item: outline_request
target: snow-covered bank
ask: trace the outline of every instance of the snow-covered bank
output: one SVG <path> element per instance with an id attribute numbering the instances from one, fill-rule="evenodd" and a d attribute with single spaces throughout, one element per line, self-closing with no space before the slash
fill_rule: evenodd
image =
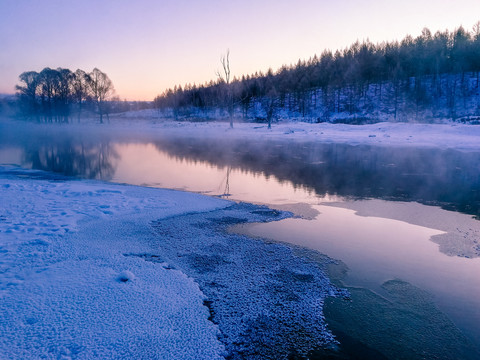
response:
<path id="1" fill-rule="evenodd" d="M 144 251 L 149 234 L 147 221 L 192 211 L 207 211 L 230 205 L 226 201 L 178 192 L 90 182 L 42 180 L 43 174 L 18 170 L 9 171 L 2 168 L 0 180 L 2 205 L 0 209 L 0 255 L 1 261 L 0 284 L 0 351 L 2 359 L 118 358 L 207 359 L 222 358 L 223 346 L 218 340 L 218 329 L 208 318 L 208 310 L 203 304 L 205 297 L 195 282 L 180 271 L 166 269 L 166 264 L 155 264 L 122 255 L 126 252 Z M 108 236 L 118 231 L 110 227 L 109 219 L 121 219 L 116 225 L 123 225 L 122 237 Z M 90 232 L 82 230 L 84 222 L 90 223 Z M 91 231 L 98 231 L 104 235 L 101 239 Z M 31 174 L 40 178 L 32 179 Z"/>
<path id="2" fill-rule="evenodd" d="M 62 131 L 66 128 L 73 130 L 79 134 L 89 134 L 89 136 L 111 136 L 120 139 L 128 137 L 143 138 L 157 138 L 161 136 L 189 136 L 214 138 L 251 139 L 278 139 L 298 141 L 313 141 L 327 143 L 341 143 L 353 145 L 363 145 L 409 147 L 432 147 L 445 149 L 449 148 L 468 151 L 480 151 L 480 126 L 448 122 L 441 124 L 397 123 L 387 122 L 363 125 L 354 125 L 323 123 L 289 122 L 285 121 L 274 123 L 269 130 L 266 124 L 250 123 L 236 121 L 232 130 L 227 122 L 191 122 L 187 121 L 177 122 L 151 116 L 139 119 L 134 117 L 128 118 L 112 118 L 109 124 L 98 124 L 98 120 L 94 119 L 85 120 L 81 123 L 44 125 L 10 121 L 6 120 L 0 121 L 5 137 L 8 137 L 8 130 L 12 125 L 23 127 L 27 130 L 37 130 L 46 127 L 54 131 Z"/>
<path id="3" fill-rule="evenodd" d="M 315 124 L 299 122 L 284 122 L 272 125 L 272 129 L 268 129 L 266 125 L 247 123 L 235 123 L 231 130 L 226 123 L 213 123 L 163 122 L 149 125 L 153 131 L 158 131 L 164 134 L 187 135 L 219 137 L 273 139 L 288 139 L 302 141 L 315 141 L 329 143 L 344 143 L 354 145 L 404 146 L 450 148 L 461 150 L 480 150 L 480 126 L 453 124 L 423 124 L 401 123 L 382 123 L 363 125 L 330 124 L 326 123 Z"/>
<path id="4" fill-rule="evenodd" d="M 343 293 L 330 284 L 318 264 L 294 256 L 290 248 L 224 233 L 225 226 L 236 221 L 266 221 L 284 216 L 252 205 L 233 206 L 231 202 L 189 193 L 67 179 L 46 173 L 0 166 L 0 183 L 2 203 L 0 210 L 0 352 L 5 359 L 31 358 L 174 359 L 217 359 L 229 354 L 262 358 L 272 355 L 270 351 L 287 356 L 289 351 L 305 353 L 311 348 L 332 343 L 333 339 L 323 319 L 322 306 L 325 297 Z M 262 343 L 266 339 L 274 347 L 265 350 Z"/>

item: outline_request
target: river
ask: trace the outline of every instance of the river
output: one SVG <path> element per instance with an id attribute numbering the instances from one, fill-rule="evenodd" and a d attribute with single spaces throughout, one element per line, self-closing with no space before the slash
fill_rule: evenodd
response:
<path id="1" fill-rule="evenodd" d="M 65 126 L 60 129 L 3 127 L 0 137 L 0 164 L 17 164 L 23 167 L 51 171 L 70 176 L 153 187 L 169 188 L 202 193 L 238 201 L 251 202 L 293 212 L 295 216 L 278 222 L 237 226 L 232 231 L 288 243 L 316 250 L 338 261 L 331 269 L 330 277 L 341 286 L 348 287 L 352 294 L 351 302 L 333 299 L 325 304 L 325 314 L 334 333 L 347 348 L 345 352 L 359 351 L 367 358 L 381 353 L 388 358 L 408 357 L 423 347 L 427 349 L 444 346 L 446 354 L 458 354 L 458 348 L 480 345 L 480 222 L 474 218 L 480 216 L 480 153 L 412 147 L 405 148 L 274 140 L 212 139 L 182 136 L 174 138 L 153 134 L 142 136 L 74 131 Z"/>

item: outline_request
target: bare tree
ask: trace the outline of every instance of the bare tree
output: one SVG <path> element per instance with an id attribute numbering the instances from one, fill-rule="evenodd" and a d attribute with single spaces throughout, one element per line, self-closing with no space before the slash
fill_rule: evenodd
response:
<path id="1" fill-rule="evenodd" d="M 233 128 L 233 98 L 230 83 L 230 76 L 231 74 L 229 56 L 229 50 L 228 48 L 226 54 L 221 56 L 220 60 L 221 66 L 222 64 L 223 71 L 216 70 L 216 74 L 220 81 L 226 85 L 226 101 L 227 109 L 229 114 L 230 122 L 230 127 Z"/>
<path id="2" fill-rule="evenodd" d="M 222 82 L 224 82 L 228 85 L 230 82 L 230 76 L 231 72 L 230 70 L 229 53 L 229 49 L 227 49 L 226 55 L 222 55 L 220 59 L 221 65 L 222 63 L 223 72 L 218 71 L 217 69 L 216 74 Z"/>
<path id="3" fill-rule="evenodd" d="M 265 110 L 267 119 L 268 127 L 268 129 L 271 129 L 271 125 L 272 121 L 275 115 L 277 104 L 277 98 L 278 94 L 275 88 L 276 87 L 272 87 L 267 94 L 265 99 L 263 100 L 262 104 Z"/>
<path id="4" fill-rule="evenodd" d="M 114 93 L 114 89 L 112 81 L 110 80 L 108 76 L 97 68 L 95 68 L 89 75 L 90 79 L 89 83 L 93 99 L 97 106 L 98 111 L 100 118 L 100 123 L 103 123 L 103 116 L 107 111 L 107 102 Z"/>
<path id="5" fill-rule="evenodd" d="M 74 101 L 78 104 L 78 115 L 77 119 L 79 123 L 80 122 L 83 105 L 89 98 L 90 80 L 90 76 L 81 69 L 77 69 L 74 74 L 72 89 Z"/>

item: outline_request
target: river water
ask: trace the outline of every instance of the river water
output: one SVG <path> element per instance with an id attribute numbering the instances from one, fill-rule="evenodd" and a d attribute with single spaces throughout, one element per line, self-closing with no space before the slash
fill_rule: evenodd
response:
<path id="1" fill-rule="evenodd" d="M 291 211 L 297 216 L 279 222 L 238 226 L 234 231 L 311 248 L 339 261 L 331 270 L 331 276 L 339 285 L 348 287 L 352 293 L 352 303 L 333 301 L 326 304 L 325 313 L 335 334 L 353 348 L 361 346 L 367 355 L 371 349 L 391 358 L 401 358 L 418 351 L 391 340 L 399 337 L 410 343 L 419 342 L 418 347 L 435 347 L 446 342 L 444 337 L 459 330 L 448 354 L 454 353 L 467 342 L 480 346 L 480 222 L 474 218 L 480 216 L 480 153 L 420 148 L 395 148 L 271 140 L 204 139 L 191 137 L 168 138 L 153 134 L 146 136 L 110 134 L 106 131 L 94 134 L 76 129 L 22 128 L 18 129 L 3 125 L 0 134 L 0 164 L 17 164 L 23 167 L 51 171 L 71 176 L 154 187 L 170 188 L 203 193 L 239 201 L 246 201 Z"/>

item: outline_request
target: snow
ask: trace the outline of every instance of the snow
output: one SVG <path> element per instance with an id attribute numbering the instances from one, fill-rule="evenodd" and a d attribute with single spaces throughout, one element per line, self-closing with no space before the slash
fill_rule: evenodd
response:
<path id="1" fill-rule="evenodd" d="M 225 200 L 177 191 L 69 179 L 43 172 L 4 166 L 0 168 L 1 205 L 0 212 L 0 357 L 7 359 L 34 358 L 59 359 L 94 358 L 111 359 L 221 359 L 228 354 L 234 358 L 287 358 L 291 351 L 304 355 L 316 346 L 334 344 L 335 340 L 327 328 L 322 311 L 324 297 L 343 296 L 344 292 L 330 283 L 323 270 L 324 264 L 296 256 L 291 247 L 226 233 L 226 226 L 241 221 L 269 221 L 285 218 L 288 214 L 249 204 L 235 204 Z"/>
<path id="2" fill-rule="evenodd" d="M 202 214 L 190 214 L 154 222 L 154 229 L 163 239 L 157 250 L 158 256 L 169 258 L 169 263 L 197 281 L 208 299 L 213 319 L 219 325 L 222 340 L 231 359 L 288 359 L 294 354 L 305 357 L 309 351 L 320 346 L 329 346 L 336 342 L 327 328 L 322 309 L 324 298 L 331 296 L 346 296 L 345 292 L 332 285 L 324 272 L 324 266 L 333 262 L 327 258 L 319 262 L 296 256 L 293 248 L 283 244 L 261 241 L 225 231 L 231 225 L 284 219 L 285 213 L 249 204 L 237 204 L 228 208 L 210 212 L 206 217 Z"/>
<path id="3" fill-rule="evenodd" d="M 229 205 L 227 201 L 178 192 L 82 181 L 63 181 L 56 179 L 43 179 L 40 173 L 0 167 L 0 183 L 2 203 L 0 210 L 0 317 L 0 357 L 6 359 L 46 358 L 101 358 L 216 359 L 223 358 L 224 347 L 218 340 L 218 328 L 208 318 L 208 310 L 203 304 L 205 296 L 194 281 L 181 272 L 123 255 L 127 251 L 139 251 L 149 247 L 144 243 L 148 236 L 148 221 L 187 212 L 208 211 Z M 117 222 L 116 232 L 108 222 L 113 219 Z"/>
<path id="4" fill-rule="evenodd" d="M 132 281 L 135 279 L 135 275 L 131 272 L 127 270 L 123 270 L 117 277 L 117 281 L 121 282 L 125 282 Z"/>
<path id="5" fill-rule="evenodd" d="M 152 117 L 143 119 L 131 118 L 112 118 L 110 124 L 97 124 L 93 118 L 80 124 L 50 125 L 16 123 L 16 127 L 23 128 L 27 132 L 31 130 L 37 131 L 45 129 L 61 132 L 67 129 L 82 134 L 88 134 L 92 137 L 108 136 L 117 139 L 124 139 L 129 136 L 138 139 L 154 139 L 160 136 L 172 136 L 244 139 L 278 139 L 298 141 L 311 141 L 327 143 L 343 143 L 353 145 L 362 145 L 404 147 L 433 147 L 445 149 L 455 149 L 465 151 L 480 151 L 480 126 L 448 122 L 440 124 L 409 123 L 398 123 L 386 122 L 373 124 L 359 125 L 296 122 L 290 121 L 274 123 L 270 130 L 265 124 L 247 123 L 235 120 L 233 130 L 227 122 L 197 122 L 161 120 Z M 0 122 L 6 138 L 13 123 L 7 121 Z"/>
<path id="6" fill-rule="evenodd" d="M 322 123 L 311 123 L 299 121 L 282 121 L 272 124 L 272 128 L 268 129 L 267 124 L 247 123 L 239 119 L 234 119 L 234 127 L 230 128 L 229 123 L 221 121 L 205 122 L 176 121 L 168 120 L 154 115 L 157 110 L 150 109 L 130 113 L 129 117 L 112 117 L 110 123 L 99 124 L 97 119 L 85 119 L 80 123 L 44 125 L 12 121 L 0 118 L 0 140 L 12 141 L 8 138 L 19 137 L 19 133 L 11 130 L 15 128 L 27 134 L 32 131 L 42 134 L 56 132 L 60 135 L 67 129 L 80 135 L 86 135 L 91 138 L 108 136 L 118 140 L 132 137 L 138 140 L 145 139 L 156 139 L 160 136 L 172 136 L 221 138 L 232 139 L 278 139 L 298 141 L 311 141 L 327 143 L 343 143 L 353 145 L 364 145 L 398 147 L 432 147 L 444 149 L 455 149 L 465 151 L 480 151 L 480 126 L 450 122 L 430 124 L 410 122 L 382 122 L 373 124 L 357 125 Z"/>
<path id="7" fill-rule="evenodd" d="M 326 123 L 314 124 L 299 122 L 284 122 L 272 125 L 272 129 L 268 129 L 266 125 L 261 126 L 249 123 L 235 123 L 233 129 L 229 129 L 226 123 L 184 123 L 165 122 L 151 125 L 153 131 L 158 131 L 165 135 L 170 134 L 187 136 L 195 134 L 199 136 L 243 138 L 272 139 L 289 139 L 301 141 L 318 141 L 326 143 L 345 143 L 354 145 L 436 147 L 471 151 L 480 150 L 480 126 L 457 124 L 425 124 L 403 123 L 382 123 L 363 125 L 332 124 Z"/>

